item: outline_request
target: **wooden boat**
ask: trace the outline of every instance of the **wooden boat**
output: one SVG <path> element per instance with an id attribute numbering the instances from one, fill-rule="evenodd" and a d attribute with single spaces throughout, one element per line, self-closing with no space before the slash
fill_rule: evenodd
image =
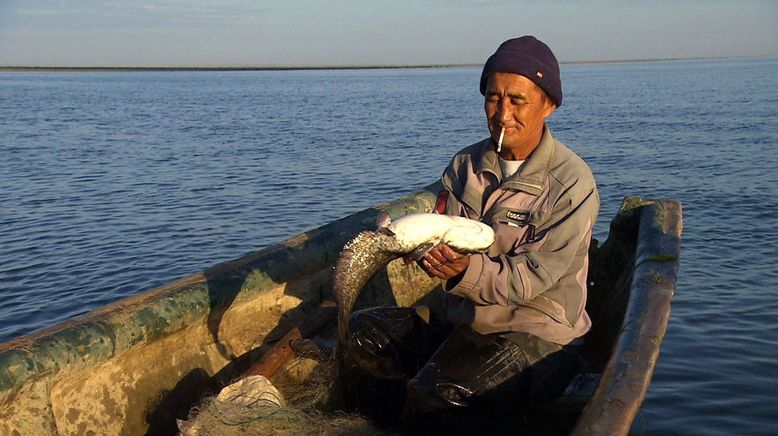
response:
<path id="1" fill-rule="evenodd" d="M 431 210 L 439 185 L 433 184 L 407 197 L 363 211 L 238 259 L 118 302 L 25 337 L 0 344 L 0 434 L 172 434 L 177 430 L 175 418 L 184 418 L 190 407 L 204 394 L 217 391 L 263 355 L 280 337 L 329 297 L 332 266 L 342 246 L 359 231 L 373 227 L 380 210 L 394 217 Z M 597 386 L 592 393 L 570 392 L 554 401 L 574 411 L 574 418 L 564 432 L 575 434 L 627 434 L 646 393 L 667 324 L 677 269 L 682 225 L 681 206 L 678 201 L 627 198 L 611 225 L 607 242 L 592 249 L 588 308 L 594 326 L 587 339 L 588 366 L 585 378 Z M 404 307 L 440 293 L 440 282 L 429 278 L 415 266 L 406 267 L 395 261 L 372 280 L 361 297 L 362 305 L 395 303 Z"/>

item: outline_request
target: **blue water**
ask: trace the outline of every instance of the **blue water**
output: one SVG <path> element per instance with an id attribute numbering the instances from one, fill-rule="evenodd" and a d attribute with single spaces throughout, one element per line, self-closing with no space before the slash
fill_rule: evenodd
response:
<path id="1" fill-rule="evenodd" d="M 0 341 L 4 341 L 233 258 L 362 209 L 409 193 L 437 178 L 453 152 L 485 136 L 477 68 L 259 72 L 0 73 L 0 311 Z M 775 388 L 778 384 L 778 180 L 778 59 L 754 59 L 562 66 L 566 102 L 549 120 L 554 134 L 589 161 L 600 186 L 602 206 L 594 237 L 604 240 L 609 222 L 624 195 L 679 198 L 684 202 L 685 222 L 681 268 L 668 331 L 649 393 L 632 430 L 644 434 L 769 434 L 778 428 Z"/>

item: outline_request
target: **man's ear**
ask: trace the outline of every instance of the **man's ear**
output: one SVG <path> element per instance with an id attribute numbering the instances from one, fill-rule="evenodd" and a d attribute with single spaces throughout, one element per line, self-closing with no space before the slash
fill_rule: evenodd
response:
<path id="1" fill-rule="evenodd" d="M 552 101 L 551 99 L 547 99 L 544 106 L 544 118 L 547 118 L 554 112 L 557 107 Z"/>

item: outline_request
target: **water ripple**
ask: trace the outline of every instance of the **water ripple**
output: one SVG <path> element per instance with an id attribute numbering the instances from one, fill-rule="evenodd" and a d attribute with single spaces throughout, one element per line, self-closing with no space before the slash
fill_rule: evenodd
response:
<path id="1" fill-rule="evenodd" d="M 486 136 L 478 88 L 479 68 L 420 70 L 67 74 L 0 74 L 0 205 L 0 341 L 21 335 L 240 255 L 417 189 L 438 177 L 454 151 Z M 585 157 L 596 175 L 602 199 L 601 217 L 593 232 L 600 241 L 607 235 L 608 221 L 625 195 L 679 198 L 684 202 L 685 222 L 680 275 L 669 327 L 652 384 L 633 432 L 653 434 L 770 434 L 778 427 L 772 400 L 777 379 L 778 313 L 778 168 L 776 110 L 778 66 L 776 59 L 562 66 L 566 102 L 549 121 L 555 135 Z"/>

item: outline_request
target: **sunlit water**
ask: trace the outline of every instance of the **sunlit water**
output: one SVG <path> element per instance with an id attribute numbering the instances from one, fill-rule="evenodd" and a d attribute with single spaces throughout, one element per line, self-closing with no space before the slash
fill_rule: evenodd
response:
<path id="1" fill-rule="evenodd" d="M 0 341 L 4 341 L 255 250 L 362 209 L 416 190 L 439 176 L 453 152 L 486 136 L 476 68 L 258 72 L 82 73 L 0 73 Z M 603 203 L 595 237 L 604 240 L 608 223 L 625 195 L 682 199 L 685 216 L 681 269 L 669 327 L 648 396 L 632 430 L 644 434 L 768 434 L 778 428 L 776 409 L 778 375 L 778 191 L 778 60 L 763 59 L 562 66 L 566 101 L 549 122 L 554 134 L 589 161 L 599 185 Z"/>

